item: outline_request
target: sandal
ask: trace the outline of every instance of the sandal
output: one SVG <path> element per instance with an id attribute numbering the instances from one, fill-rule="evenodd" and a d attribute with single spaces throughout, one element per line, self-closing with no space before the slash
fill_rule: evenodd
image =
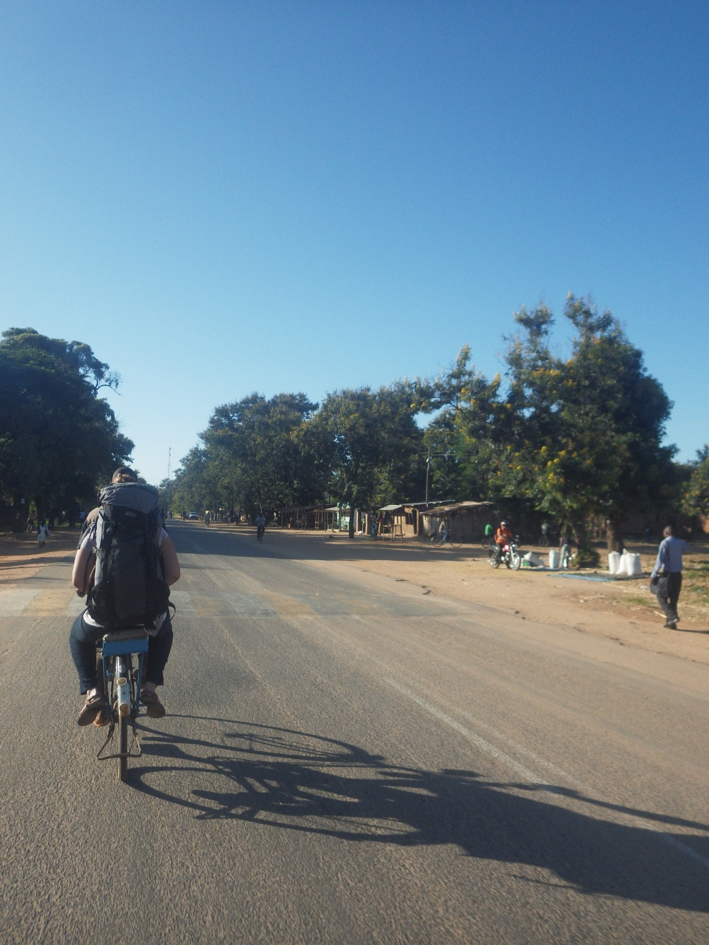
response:
<path id="1" fill-rule="evenodd" d="M 145 705 L 147 714 L 150 718 L 157 719 L 162 718 L 165 714 L 165 707 L 160 701 L 156 691 L 142 690 L 140 696 L 140 700 L 141 704 Z"/>
<path id="2" fill-rule="evenodd" d="M 93 725 L 97 727 L 103 727 L 109 724 L 110 718 L 108 707 L 106 705 L 100 709 L 93 722 Z"/>
<path id="3" fill-rule="evenodd" d="M 106 705 L 106 699 L 103 693 L 99 692 L 90 697 L 87 697 L 84 705 L 77 720 L 78 726 L 85 726 L 94 722 L 98 714 Z"/>

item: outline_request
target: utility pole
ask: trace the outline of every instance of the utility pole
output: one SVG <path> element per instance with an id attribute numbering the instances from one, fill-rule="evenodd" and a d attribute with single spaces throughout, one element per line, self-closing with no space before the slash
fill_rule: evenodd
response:
<path id="1" fill-rule="evenodd" d="M 432 456 L 442 456 L 447 457 L 455 455 L 449 452 L 432 452 L 432 448 L 430 445 L 427 450 L 426 467 L 426 477 L 425 498 L 426 508 L 428 507 L 429 489 L 429 485 L 430 465 Z"/>
<path id="2" fill-rule="evenodd" d="M 171 460 L 171 448 L 170 446 L 168 453 L 168 465 L 167 476 L 168 482 L 170 478 Z"/>

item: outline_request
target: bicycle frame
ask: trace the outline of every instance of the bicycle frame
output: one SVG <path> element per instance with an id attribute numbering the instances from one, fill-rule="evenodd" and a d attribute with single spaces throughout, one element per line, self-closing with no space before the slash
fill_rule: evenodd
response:
<path id="1" fill-rule="evenodd" d="M 98 760 L 119 759 L 119 780 L 125 780 L 127 773 L 127 758 L 142 756 L 142 751 L 136 730 L 136 718 L 139 712 L 139 697 L 144 660 L 148 649 L 148 635 L 142 627 L 105 634 L 102 643 L 102 657 L 104 689 L 108 702 L 110 717 L 108 735 L 97 756 Z M 103 754 L 118 727 L 118 751 L 110 754 Z M 129 750 L 127 736 L 129 723 L 133 733 L 133 741 Z M 138 751 L 132 751 L 134 744 Z M 134 657 L 138 657 L 136 667 Z"/>

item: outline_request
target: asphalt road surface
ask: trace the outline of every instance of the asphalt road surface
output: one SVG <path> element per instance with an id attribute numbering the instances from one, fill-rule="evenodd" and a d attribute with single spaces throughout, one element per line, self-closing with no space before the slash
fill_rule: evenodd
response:
<path id="1" fill-rule="evenodd" d="M 177 522 L 171 529 L 184 572 L 173 593 L 175 641 L 162 692 L 168 713 L 161 721 L 139 718 L 144 757 L 130 762 L 128 783 L 117 781 L 116 763 L 95 760 L 106 730 L 75 725 L 81 701 L 68 647 L 69 624 L 82 605 L 71 591 L 69 558 L 0 593 L 0 846 L 0 940 L 4 943 L 250 943 L 643 943 L 707 943 L 709 939 L 709 692 L 707 667 L 524 621 L 327 561 L 322 546 L 269 532 L 261 545 L 252 534 Z"/>

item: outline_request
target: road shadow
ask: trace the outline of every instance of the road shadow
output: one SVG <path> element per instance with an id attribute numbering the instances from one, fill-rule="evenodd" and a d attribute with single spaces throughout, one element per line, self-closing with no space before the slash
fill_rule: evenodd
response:
<path id="1" fill-rule="evenodd" d="M 564 885 L 586 894 L 607 896 L 708 913 L 707 870 L 709 863 L 709 825 L 607 803 L 564 788 L 541 785 L 484 782 L 474 770 L 429 770 L 398 766 L 358 746 L 310 734 L 234 720 L 168 716 L 158 731 L 151 729 L 142 733 L 145 766 L 129 769 L 132 788 L 191 811 L 197 820 L 257 822 L 261 826 L 327 836 L 354 843 L 381 843 L 412 847 L 451 844 L 468 857 L 547 869 Z M 191 738 L 178 734 L 181 717 L 201 722 L 210 733 L 209 739 Z M 705 836 L 687 836 L 684 830 L 705 831 Z M 163 786 L 173 780 L 176 793 L 172 794 Z M 609 811 L 615 813 L 615 821 L 603 819 Z"/>

